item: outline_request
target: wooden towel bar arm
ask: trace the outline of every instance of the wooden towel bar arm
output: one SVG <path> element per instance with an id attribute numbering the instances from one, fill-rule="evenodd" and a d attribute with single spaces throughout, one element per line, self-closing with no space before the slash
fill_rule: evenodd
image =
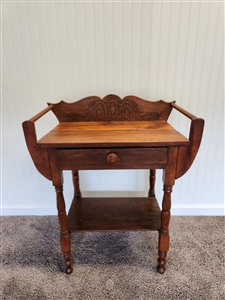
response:
<path id="1" fill-rule="evenodd" d="M 53 104 L 51 104 L 51 105 L 47 107 L 37 114 L 28 120 L 28 121 L 35 122 L 39 119 L 49 111 L 53 109 L 55 105 Z"/>
<path id="2" fill-rule="evenodd" d="M 189 137 L 190 143 L 188 147 L 186 147 L 180 146 L 179 149 L 177 165 L 176 178 L 177 179 L 183 175 L 185 174 L 192 164 L 196 156 L 201 143 L 204 126 L 204 120 L 200 118 L 198 118 L 174 103 L 171 103 L 171 106 L 177 110 L 190 119 L 191 119 L 191 124 L 190 128 Z"/>
<path id="3" fill-rule="evenodd" d="M 52 104 L 28 120 L 23 122 L 22 124 L 27 147 L 34 163 L 38 171 L 46 178 L 50 180 L 52 179 L 51 176 L 50 168 L 47 149 L 38 149 L 36 148 L 36 144 L 37 140 L 35 127 L 34 122 L 35 122 L 49 111 L 54 107 L 54 104 Z"/>

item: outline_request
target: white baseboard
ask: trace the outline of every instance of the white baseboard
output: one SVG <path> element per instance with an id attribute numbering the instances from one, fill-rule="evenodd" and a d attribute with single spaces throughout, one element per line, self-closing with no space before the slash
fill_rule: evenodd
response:
<path id="1" fill-rule="evenodd" d="M 192 216 L 196 215 L 221 216 L 225 214 L 225 209 L 224 205 L 173 205 L 171 209 L 171 215 L 188 215 Z"/>
<path id="2" fill-rule="evenodd" d="M 225 209 L 223 205 L 173 205 L 171 211 L 171 215 L 196 215 L 221 216 L 225 214 Z M 19 206 L 5 206 L 1 207 L 1 215 L 5 216 L 14 215 L 57 215 L 57 211 L 56 207 L 45 207 L 23 206 L 17 205 Z"/>
<path id="3" fill-rule="evenodd" d="M 17 205 L 19 206 L 5 206 L 1 207 L 1 214 L 2 216 L 21 215 L 56 215 L 57 217 L 57 208 L 55 207 L 41 207 L 35 206 L 37 207 L 31 206 L 23 206 Z"/>

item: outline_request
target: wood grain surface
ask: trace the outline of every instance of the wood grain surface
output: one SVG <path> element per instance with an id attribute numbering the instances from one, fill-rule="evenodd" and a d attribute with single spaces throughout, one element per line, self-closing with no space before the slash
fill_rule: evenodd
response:
<path id="1" fill-rule="evenodd" d="M 68 216 L 68 227 L 70 231 L 109 231 L 132 230 L 159 230 L 161 225 L 160 216 L 160 209 L 158 204 L 156 198 L 153 197 L 149 198 L 78 198 L 80 199 L 75 198 L 72 203 Z"/>
<path id="2" fill-rule="evenodd" d="M 170 124 L 165 121 L 143 121 L 139 122 L 63 122 L 58 125 L 51 131 L 37 142 L 37 147 L 44 148 L 50 148 L 54 147 L 57 148 L 102 147 L 107 147 L 110 145 L 114 147 L 133 146 L 145 147 L 150 146 L 172 146 L 179 145 L 188 146 L 189 140 L 173 128 Z"/>

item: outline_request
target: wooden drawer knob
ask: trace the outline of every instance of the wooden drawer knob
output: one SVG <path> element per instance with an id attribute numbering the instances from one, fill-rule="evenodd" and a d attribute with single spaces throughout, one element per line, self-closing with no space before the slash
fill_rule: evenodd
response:
<path id="1" fill-rule="evenodd" d="M 117 154 L 113 153 L 109 153 L 107 157 L 107 162 L 111 163 L 111 164 L 115 163 L 118 159 L 118 158 Z"/>

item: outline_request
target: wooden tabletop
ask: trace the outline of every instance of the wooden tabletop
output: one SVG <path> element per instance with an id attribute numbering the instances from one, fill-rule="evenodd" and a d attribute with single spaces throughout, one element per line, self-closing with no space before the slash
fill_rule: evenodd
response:
<path id="1" fill-rule="evenodd" d="M 37 141 L 37 147 L 44 148 L 58 148 L 101 147 L 136 147 L 169 146 L 182 146 L 180 145 L 188 146 L 189 140 L 177 131 L 166 121 L 135 121 L 131 122 L 61 122 L 47 134 Z"/>

